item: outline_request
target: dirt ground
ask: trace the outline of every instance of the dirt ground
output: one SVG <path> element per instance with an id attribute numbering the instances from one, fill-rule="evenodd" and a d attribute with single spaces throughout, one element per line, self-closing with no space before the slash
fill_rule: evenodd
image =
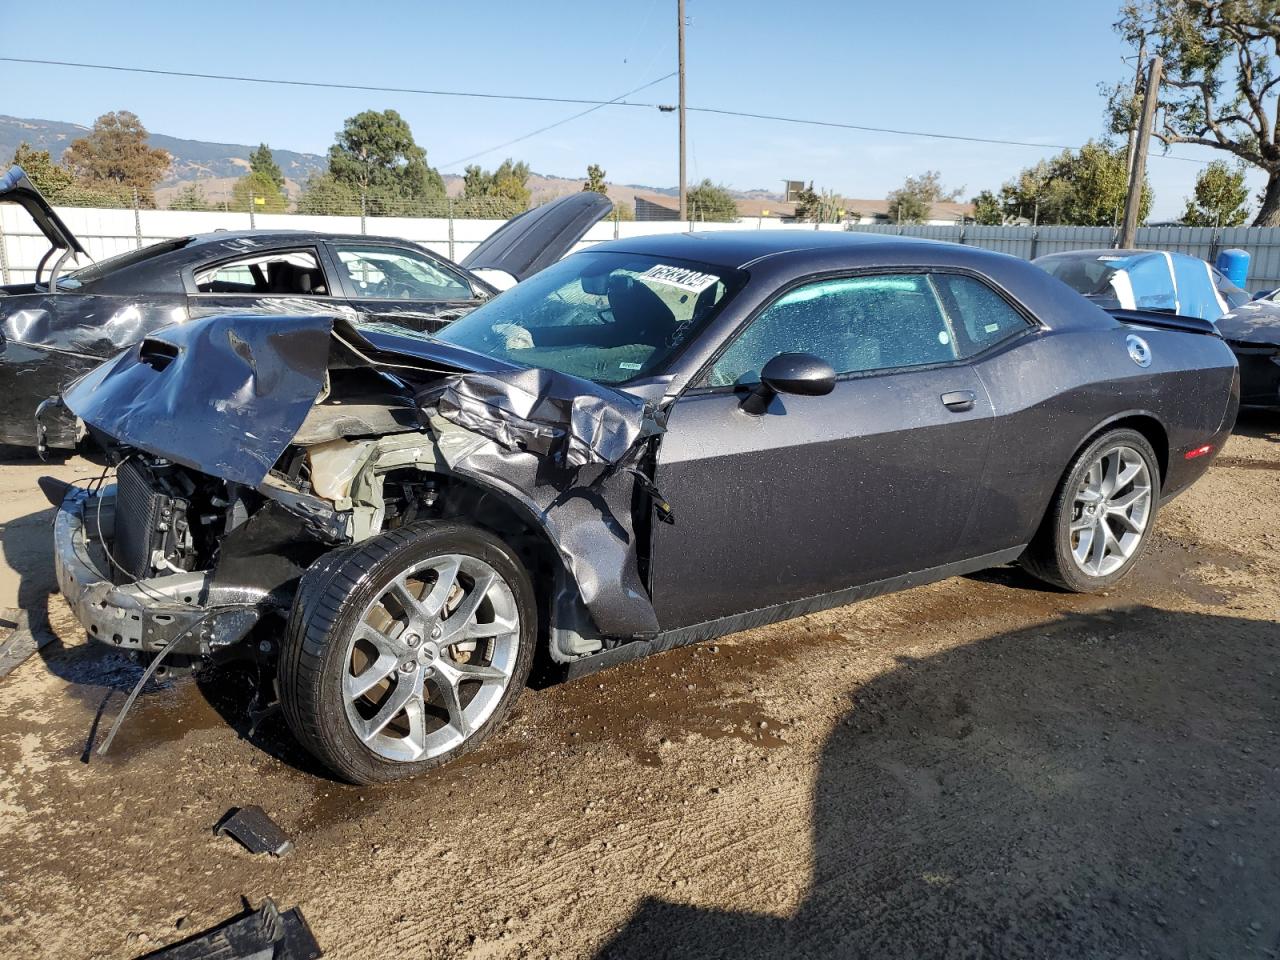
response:
<path id="1" fill-rule="evenodd" d="M 1280 416 L 1247 415 L 1208 477 L 1161 512 L 1158 539 L 1134 576 L 1108 596 L 1080 597 L 1047 590 L 1007 567 L 679 650 L 563 686 L 528 691 L 500 736 L 467 759 L 410 785 L 362 790 L 332 782 L 294 746 L 279 720 L 246 739 L 244 678 L 171 681 L 145 694 L 106 760 L 89 753 L 139 672 L 110 652 L 89 647 L 50 585 L 48 509 L 34 488 L 37 465 L 0 467 L 1 550 L 10 572 L 0 582 L 0 605 L 47 612 L 58 638 L 0 683 L 0 956 L 131 958 L 204 928 L 265 897 L 302 908 L 328 957 L 979 957 L 1275 957 L 1280 949 L 1280 587 Z M 210 828 L 232 806 L 259 803 L 295 836 L 296 850 L 284 859 L 255 858 Z M 55 472 L 84 477 L 92 468 L 72 462 Z"/>

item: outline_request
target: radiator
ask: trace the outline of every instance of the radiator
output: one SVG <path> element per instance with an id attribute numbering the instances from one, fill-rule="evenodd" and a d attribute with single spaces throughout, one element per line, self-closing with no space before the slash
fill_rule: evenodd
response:
<path id="1" fill-rule="evenodd" d="M 119 568 L 113 571 L 115 582 L 128 582 L 133 579 L 145 579 L 152 575 L 151 555 L 162 513 L 170 510 L 170 498 L 153 489 L 148 471 L 142 464 L 130 458 L 118 466 L 115 514 L 115 538 L 112 547 L 112 554 Z"/>

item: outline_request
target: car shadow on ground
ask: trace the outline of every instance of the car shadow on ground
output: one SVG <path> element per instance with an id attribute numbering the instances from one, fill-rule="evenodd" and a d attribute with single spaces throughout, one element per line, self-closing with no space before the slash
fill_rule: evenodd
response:
<path id="1" fill-rule="evenodd" d="M 808 893 L 794 915 L 780 917 L 648 900 L 598 954 L 602 957 L 1060 957 L 1273 955 L 1280 942 L 1280 830 L 1280 741 L 1275 736 L 1280 690 L 1275 667 L 1280 631 L 1276 623 L 1137 607 L 1098 614 L 1074 614 L 917 660 L 901 658 L 894 668 L 851 692 L 851 707 L 823 748 L 812 805 L 813 871 Z M 764 892 L 771 878 L 760 876 L 747 881 Z"/>

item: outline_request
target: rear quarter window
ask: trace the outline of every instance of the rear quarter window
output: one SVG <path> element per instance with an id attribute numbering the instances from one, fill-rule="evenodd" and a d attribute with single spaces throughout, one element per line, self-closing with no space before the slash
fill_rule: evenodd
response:
<path id="1" fill-rule="evenodd" d="M 956 329 L 961 355 L 966 357 L 975 355 L 1002 341 L 1024 332 L 1030 328 L 1030 322 L 1000 294 L 985 283 L 973 277 L 941 274 L 932 277 Z"/>

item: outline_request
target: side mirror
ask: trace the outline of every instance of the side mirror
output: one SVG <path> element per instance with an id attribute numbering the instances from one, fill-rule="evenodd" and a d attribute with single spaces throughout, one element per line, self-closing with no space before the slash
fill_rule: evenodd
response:
<path id="1" fill-rule="evenodd" d="M 761 373 L 761 384 L 773 393 L 807 396 L 825 396 L 833 391 L 836 379 L 836 372 L 830 364 L 814 355 L 802 353 L 782 353 L 767 362 Z"/>
<path id="2" fill-rule="evenodd" d="M 1265 291 L 1260 291 L 1253 295 L 1252 299 L 1256 301 L 1270 298 L 1277 293 L 1277 290 L 1263 290 Z"/>

